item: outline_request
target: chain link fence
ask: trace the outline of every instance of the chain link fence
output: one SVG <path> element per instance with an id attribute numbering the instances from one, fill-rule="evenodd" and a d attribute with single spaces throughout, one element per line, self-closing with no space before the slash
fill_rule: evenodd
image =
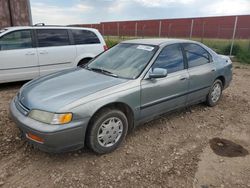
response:
<path id="1" fill-rule="evenodd" d="M 230 56 L 235 55 L 237 50 L 242 49 L 246 53 L 250 53 L 250 15 L 242 15 L 240 16 L 210 17 L 204 18 L 171 19 L 161 20 L 132 21 L 116 22 L 104 22 L 97 24 L 80 25 L 78 26 L 90 27 L 98 29 L 107 40 L 108 41 L 118 41 L 137 38 L 154 38 L 158 37 L 165 38 L 181 38 L 190 39 L 194 40 L 199 41 L 211 47 L 216 51 Z"/>

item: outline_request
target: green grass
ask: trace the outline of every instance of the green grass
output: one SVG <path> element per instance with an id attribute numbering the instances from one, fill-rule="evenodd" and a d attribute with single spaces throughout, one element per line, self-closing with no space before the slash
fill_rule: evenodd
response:
<path id="1" fill-rule="evenodd" d="M 233 51 L 232 55 L 235 56 L 236 60 L 242 63 L 250 64 L 250 40 L 244 39 L 238 39 L 240 40 L 235 40 L 234 44 Z M 202 42 L 200 38 L 192 38 L 192 40 L 198 41 L 203 43 L 211 48 L 217 52 L 217 53 L 225 55 L 229 55 L 231 46 L 231 40 L 227 39 L 203 39 Z M 134 39 L 136 37 L 126 37 L 108 36 L 110 37 L 105 37 L 105 40 L 109 48 L 124 40 Z"/>
<path id="2" fill-rule="evenodd" d="M 245 63 L 250 65 L 250 52 L 248 51 L 242 51 L 236 55 L 237 60 L 242 63 Z"/>
<path id="3" fill-rule="evenodd" d="M 115 40 L 105 40 L 108 47 L 109 48 L 110 48 L 119 43 L 121 41 Z"/>

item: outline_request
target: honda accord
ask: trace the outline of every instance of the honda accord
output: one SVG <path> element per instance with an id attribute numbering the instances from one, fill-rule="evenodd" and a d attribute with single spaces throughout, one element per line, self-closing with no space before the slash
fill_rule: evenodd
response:
<path id="1" fill-rule="evenodd" d="M 86 65 L 68 70 L 55 73 L 30 81 L 23 86 L 11 103 L 10 110 L 13 118 L 25 138 L 31 143 L 42 150 L 49 152 L 61 152 L 78 149 L 86 145 L 95 152 L 101 154 L 113 151 L 122 143 L 128 132 L 144 122 L 151 120 L 161 114 L 194 104 L 205 102 L 209 106 L 215 106 L 221 98 L 222 91 L 229 86 L 232 76 L 232 62 L 228 57 L 220 55 L 201 43 L 187 40 L 173 39 L 137 39 L 123 42 L 98 56 Z"/>

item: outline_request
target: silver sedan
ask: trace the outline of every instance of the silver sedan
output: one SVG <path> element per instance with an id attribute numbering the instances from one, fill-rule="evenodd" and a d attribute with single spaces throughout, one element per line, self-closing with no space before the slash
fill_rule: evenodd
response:
<path id="1" fill-rule="evenodd" d="M 69 70 L 56 73 L 33 80 L 24 85 L 11 103 L 10 110 L 13 118 L 25 138 L 34 145 L 42 150 L 49 152 L 62 152 L 82 148 L 85 144 L 95 152 L 100 154 L 113 151 L 122 143 L 128 132 L 138 125 L 150 120 L 164 113 L 190 105 L 205 102 L 210 106 L 215 106 L 221 97 L 223 89 L 227 88 L 232 78 L 232 63 L 228 57 L 219 55 L 209 48 L 202 44 L 194 41 L 171 39 L 142 39 L 122 42 L 94 59 L 87 65 Z"/>

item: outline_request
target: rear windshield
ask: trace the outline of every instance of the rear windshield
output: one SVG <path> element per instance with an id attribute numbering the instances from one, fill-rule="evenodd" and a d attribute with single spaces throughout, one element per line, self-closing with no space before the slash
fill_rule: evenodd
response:
<path id="1" fill-rule="evenodd" d="M 75 43 L 75 44 L 79 45 L 84 44 L 96 44 L 100 43 L 100 41 L 98 37 L 97 38 L 96 34 L 90 31 L 86 30 L 79 30 L 73 29 L 75 30 L 72 30 L 73 35 Z"/>

